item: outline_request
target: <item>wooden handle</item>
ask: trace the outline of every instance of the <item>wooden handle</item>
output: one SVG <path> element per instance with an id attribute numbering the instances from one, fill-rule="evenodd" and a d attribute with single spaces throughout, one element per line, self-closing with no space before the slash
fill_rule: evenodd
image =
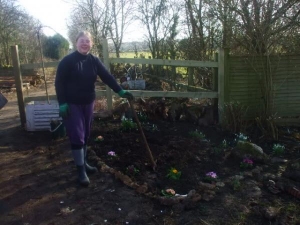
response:
<path id="1" fill-rule="evenodd" d="M 134 108 L 132 100 L 128 100 L 135 119 L 138 126 L 138 128 L 141 134 L 146 148 L 151 162 L 152 163 L 152 167 L 155 172 L 156 168 L 156 164 L 153 157 L 152 153 L 150 149 L 147 141 L 142 128 L 141 124 L 139 120 L 136 112 Z"/>

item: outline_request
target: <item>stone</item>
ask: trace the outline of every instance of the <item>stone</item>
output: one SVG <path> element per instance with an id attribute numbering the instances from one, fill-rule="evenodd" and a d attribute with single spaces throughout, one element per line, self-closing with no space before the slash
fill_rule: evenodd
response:
<path id="1" fill-rule="evenodd" d="M 204 193 L 202 199 L 208 202 L 209 201 L 211 201 L 214 197 L 214 195 L 209 195 L 211 194 Z"/>
<path id="2" fill-rule="evenodd" d="M 148 189 L 148 186 L 145 182 L 144 184 L 137 187 L 136 190 L 137 192 L 141 194 L 146 193 Z"/>
<path id="3" fill-rule="evenodd" d="M 271 163 L 286 163 L 289 161 L 287 160 L 282 158 L 276 157 L 272 157 L 270 160 Z"/>
<path id="4" fill-rule="evenodd" d="M 216 187 L 224 187 L 225 185 L 225 183 L 223 182 L 217 182 L 216 185 Z"/>
<path id="5" fill-rule="evenodd" d="M 202 182 L 200 182 L 198 183 L 199 187 L 198 185 L 198 190 L 202 190 L 215 189 L 216 185 L 217 184 L 213 184 Z"/>
<path id="6" fill-rule="evenodd" d="M 270 207 L 263 209 L 265 218 L 269 219 L 270 220 L 276 218 L 278 214 L 279 210 L 277 208 L 273 207 Z"/>
<path id="7" fill-rule="evenodd" d="M 246 156 L 251 156 L 251 157 L 254 161 L 261 161 L 263 162 L 269 158 L 268 155 L 266 155 L 261 147 L 253 143 L 246 141 L 238 141 L 237 145 L 236 146 L 233 150 L 233 154 L 239 158 L 243 158 Z"/>

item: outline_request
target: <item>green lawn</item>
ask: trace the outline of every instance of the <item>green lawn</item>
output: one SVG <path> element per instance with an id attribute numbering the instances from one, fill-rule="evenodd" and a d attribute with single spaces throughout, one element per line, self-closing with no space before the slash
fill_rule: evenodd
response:
<path id="1" fill-rule="evenodd" d="M 120 54 L 120 58 L 134 58 L 136 56 L 135 52 L 123 52 Z M 151 54 L 150 52 L 138 52 L 138 58 L 142 58 L 139 56 L 144 55 L 145 57 L 146 58 L 147 58 L 152 55 Z M 116 56 L 116 54 L 114 53 L 110 53 L 109 56 L 113 58 L 117 57 Z"/>

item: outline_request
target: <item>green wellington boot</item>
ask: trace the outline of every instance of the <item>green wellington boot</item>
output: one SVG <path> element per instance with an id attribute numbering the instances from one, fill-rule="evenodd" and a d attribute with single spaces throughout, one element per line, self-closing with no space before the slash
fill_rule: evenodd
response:
<path id="1" fill-rule="evenodd" d="M 76 165 L 78 174 L 78 180 L 80 184 L 84 186 L 88 186 L 90 182 L 90 181 L 86 173 L 86 169 L 84 163 L 84 150 L 82 149 L 73 150 L 75 149 L 72 150 L 72 156 L 73 154 L 74 161 Z"/>
<path id="2" fill-rule="evenodd" d="M 77 166 L 78 176 L 79 183 L 84 186 L 88 186 L 90 183 L 90 181 L 86 173 L 85 166 L 83 165 L 81 166 Z"/>
<path id="3" fill-rule="evenodd" d="M 84 163 L 86 172 L 90 174 L 93 174 L 98 172 L 98 169 L 96 167 L 90 166 L 87 162 L 87 146 L 84 146 Z"/>

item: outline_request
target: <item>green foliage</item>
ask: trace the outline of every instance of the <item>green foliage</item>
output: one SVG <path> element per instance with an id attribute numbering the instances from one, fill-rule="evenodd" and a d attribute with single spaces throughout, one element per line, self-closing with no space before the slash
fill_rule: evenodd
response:
<path id="1" fill-rule="evenodd" d="M 283 154 L 285 150 L 285 146 L 278 144 L 274 144 L 272 149 L 274 154 L 277 155 L 282 155 Z"/>
<path id="2" fill-rule="evenodd" d="M 134 176 L 139 173 L 139 169 L 138 169 L 133 165 L 131 165 L 126 168 L 126 173 L 129 175 Z"/>
<path id="3" fill-rule="evenodd" d="M 246 128 L 246 120 L 244 120 L 245 115 L 247 114 L 248 108 L 248 107 L 244 105 L 239 102 L 229 102 L 224 105 L 223 114 L 224 117 L 222 121 L 222 127 L 234 133 L 238 133 L 244 131 Z"/>
<path id="4" fill-rule="evenodd" d="M 69 42 L 62 36 L 58 34 L 55 35 L 50 37 L 45 37 L 45 39 L 43 41 L 43 52 L 45 56 L 49 58 L 58 60 L 62 58 L 68 53 L 69 47 Z"/>
<path id="5" fill-rule="evenodd" d="M 173 180 L 179 180 L 181 176 L 181 171 L 179 171 L 176 169 L 172 167 L 173 168 L 170 168 L 168 173 L 167 176 L 169 178 Z"/>
<path id="6" fill-rule="evenodd" d="M 4 64 L 5 65 L 1 65 L 2 70 L 3 69 L 7 69 L 12 68 L 14 67 L 12 65 L 8 65 Z"/>
<path id="7" fill-rule="evenodd" d="M 241 183 L 239 179 L 235 178 L 234 178 L 231 183 L 232 187 L 234 191 L 237 191 L 241 189 Z"/>
<path id="8" fill-rule="evenodd" d="M 123 132 L 124 131 L 129 131 L 137 128 L 137 124 L 136 123 L 132 121 L 132 119 L 123 118 L 122 120 L 122 124 L 121 124 Z"/>
<path id="9" fill-rule="evenodd" d="M 228 144 L 225 138 L 220 145 L 220 147 L 225 149 L 228 148 L 229 145 Z"/>
<path id="10" fill-rule="evenodd" d="M 224 139 L 220 145 L 219 143 L 219 146 L 213 148 L 213 153 L 215 154 L 219 154 L 225 151 L 229 146 L 226 140 Z"/>
<path id="11" fill-rule="evenodd" d="M 276 124 L 276 117 L 273 115 L 267 117 L 263 116 L 257 117 L 255 119 L 257 126 L 262 134 L 263 136 L 271 138 L 276 141 L 278 141 L 279 131 L 278 132 L 278 127 Z"/>
<path id="12" fill-rule="evenodd" d="M 240 141 L 248 141 L 249 140 L 248 136 L 247 136 L 242 133 L 240 133 L 236 135 L 235 141 L 236 143 Z"/>
<path id="13" fill-rule="evenodd" d="M 137 115 L 140 122 L 142 122 L 142 123 L 147 121 L 148 119 L 147 115 L 146 114 L 141 112 L 137 112 Z"/>
<path id="14" fill-rule="evenodd" d="M 191 131 L 189 132 L 189 136 L 190 136 L 194 138 L 201 139 L 205 139 L 206 138 L 205 134 L 204 134 L 201 132 L 197 130 L 193 131 Z"/>

